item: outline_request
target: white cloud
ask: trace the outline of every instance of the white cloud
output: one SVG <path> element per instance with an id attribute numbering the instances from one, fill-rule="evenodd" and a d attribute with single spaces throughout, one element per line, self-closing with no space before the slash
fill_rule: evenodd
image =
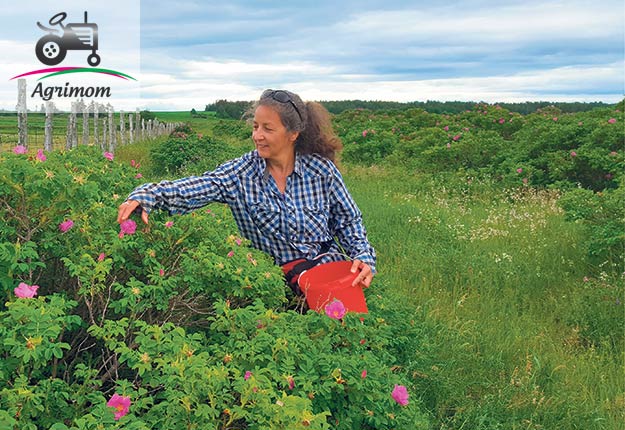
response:
<path id="1" fill-rule="evenodd" d="M 334 75 L 330 74 L 312 79 L 307 76 L 277 85 L 298 93 L 306 100 L 339 100 L 348 99 L 414 101 L 437 100 L 457 100 L 499 102 L 518 102 L 536 100 L 563 101 L 598 101 L 616 102 L 622 98 L 623 94 L 596 94 L 595 89 L 603 83 L 618 85 L 622 78 L 622 64 L 615 63 L 605 66 L 579 67 L 571 66 L 540 71 L 483 77 L 392 81 L 370 75 Z M 149 104 L 154 110 L 175 108 L 181 110 L 198 109 L 219 99 L 238 100 L 255 100 L 267 85 L 262 85 L 263 76 L 256 83 L 238 82 L 236 71 L 232 71 L 232 79 L 187 79 L 172 75 L 144 75 L 142 90 L 144 97 L 149 97 Z M 215 66 L 213 61 L 198 68 Z M 230 70 L 225 66 L 216 70 Z M 273 65 L 279 69 L 282 65 Z M 257 66 L 252 63 L 249 68 Z"/>
<path id="2" fill-rule="evenodd" d="M 374 10 L 356 14 L 345 22 L 337 24 L 334 28 L 337 32 L 360 35 L 362 40 L 372 39 L 403 42 L 416 39 L 434 44 L 442 42 L 455 41 L 461 45 L 476 42 L 494 44 L 518 41 L 548 40 L 550 38 L 583 38 L 602 37 L 608 35 L 622 34 L 623 25 L 622 14 L 614 11 L 622 11 L 622 3 L 612 2 L 608 5 L 595 2 L 572 2 L 568 3 L 543 1 L 539 3 L 528 3 L 487 8 L 463 9 L 454 4 L 444 7 L 427 8 L 415 10 Z"/>

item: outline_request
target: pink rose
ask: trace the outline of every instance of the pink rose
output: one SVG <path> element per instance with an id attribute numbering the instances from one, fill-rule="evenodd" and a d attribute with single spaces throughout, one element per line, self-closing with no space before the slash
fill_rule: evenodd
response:
<path id="1" fill-rule="evenodd" d="M 19 298 L 32 298 L 37 295 L 37 291 L 39 287 L 40 286 L 34 285 L 30 286 L 25 283 L 21 282 L 14 290 L 14 294 Z"/>
<path id="2" fill-rule="evenodd" d="M 399 385 L 395 385 L 395 386 L 391 394 L 393 399 L 399 404 L 403 406 L 407 406 L 408 402 L 409 395 L 405 386 Z"/>
<path id="3" fill-rule="evenodd" d="M 13 148 L 13 152 L 16 154 L 25 154 L 27 153 L 27 149 L 25 146 L 21 145 L 18 145 Z"/>
<path id="4" fill-rule="evenodd" d="M 63 233 L 67 232 L 69 230 L 73 227 L 74 223 L 71 219 L 69 219 L 59 224 L 59 230 Z"/>
<path id="5" fill-rule="evenodd" d="M 339 320 L 344 316 L 346 312 L 346 308 L 340 300 L 335 300 L 329 304 L 325 308 L 325 312 L 328 317 Z"/>
<path id="6" fill-rule="evenodd" d="M 119 396 L 116 392 L 107 403 L 107 406 L 115 408 L 114 419 L 118 420 L 124 416 L 129 412 L 129 408 L 131 404 L 130 397 L 126 396 Z"/>

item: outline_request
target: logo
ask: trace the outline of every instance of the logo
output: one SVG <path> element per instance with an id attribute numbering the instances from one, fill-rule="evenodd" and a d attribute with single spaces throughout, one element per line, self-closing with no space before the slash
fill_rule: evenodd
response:
<path id="1" fill-rule="evenodd" d="M 51 27 L 44 25 L 37 21 L 37 26 L 46 33 L 38 39 L 35 45 L 35 53 L 38 60 L 47 66 L 58 66 L 33 70 L 13 76 L 10 80 L 37 75 L 41 75 L 37 81 L 62 75 L 75 75 L 83 73 L 93 73 L 115 77 L 128 81 L 137 81 L 132 76 L 115 70 L 97 67 L 102 60 L 98 53 L 99 45 L 99 29 L 97 24 L 88 20 L 88 12 L 85 10 L 83 22 L 64 23 L 68 16 L 66 12 L 60 12 L 52 16 L 48 22 Z M 37 82 L 30 98 L 38 97 L 45 102 L 54 98 L 63 99 L 81 97 L 87 97 L 110 98 L 112 93 L 110 86 L 74 86 L 67 82 L 63 85 L 44 87 L 42 82 Z M 91 67 L 69 66 L 59 66 L 67 56 L 68 51 L 87 51 L 86 62 Z"/>
<path id="2" fill-rule="evenodd" d="M 95 67 L 101 62 L 100 56 L 96 52 L 98 49 L 98 28 L 97 24 L 88 22 L 88 14 L 86 10 L 84 13 L 84 23 L 70 23 L 63 26 L 63 22 L 67 17 L 67 13 L 61 12 L 50 18 L 49 23 L 52 27 L 58 25 L 60 29 L 49 28 L 37 21 L 37 26 L 48 33 L 40 38 L 37 43 L 35 50 L 37 57 L 43 64 L 51 66 L 61 63 L 65 57 L 68 50 L 90 50 L 91 54 L 86 58 L 89 65 Z M 58 35 L 59 31 L 63 34 Z"/>

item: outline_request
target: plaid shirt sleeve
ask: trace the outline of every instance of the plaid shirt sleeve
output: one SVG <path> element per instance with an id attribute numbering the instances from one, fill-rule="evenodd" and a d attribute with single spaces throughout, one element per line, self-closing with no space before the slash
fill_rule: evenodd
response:
<path id="1" fill-rule="evenodd" d="M 207 172 L 201 176 L 194 176 L 171 181 L 162 181 L 158 183 L 149 183 L 139 186 L 126 199 L 138 201 L 142 209 L 149 213 L 155 209 L 166 210 L 171 214 L 182 214 L 187 213 L 213 202 L 229 203 L 231 192 L 235 184 L 236 178 L 233 172 L 233 162 L 228 162 L 211 172 Z"/>
<path id="2" fill-rule="evenodd" d="M 330 227 L 339 242 L 346 250 L 352 259 L 358 259 L 369 265 L 374 273 L 376 272 L 376 257 L 375 250 L 368 241 L 366 231 L 362 221 L 362 215 L 356 204 L 347 189 L 340 173 L 333 163 L 328 163 L 331 165 L 332 179 L 329 190 L 330 198 Z"/>

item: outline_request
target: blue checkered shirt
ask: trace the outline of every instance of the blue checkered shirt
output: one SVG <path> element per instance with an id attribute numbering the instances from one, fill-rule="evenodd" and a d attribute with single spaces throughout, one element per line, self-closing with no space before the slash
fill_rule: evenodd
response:
<path id="1" fill-rule="evenodd" d="M 268 171 L 265 161 L 255 150 L 238 158 L 224 163 L 215 170 L 196 176 L 176 180 L 145 184 L 134 190 L 127 199 L 139 201 L 142 208 L 148 212 L 154 209 L 168 210 L 170 214 L 184 214 L 214 202 L 225 203 L 229 205 L 241 234 L 250 241 L 254 247 L 272 255 L 279 265 L 300 258 L 315 258 L 320 252 L 324 244 L 330 244 L 329 253 L 342 253 L 335 237 L 351 259 L 357 258 L 371 266 L 375 272 L 375 252 L 367 239 L 360 211 L 347 190 L 340 173 L 332 162 L 320 156 L 296 154 L 294 172 L 288 177 L 284 195 L 280 192 L 275 181 Z M 321 261 L 341 259 L 331 255 Z"/>

